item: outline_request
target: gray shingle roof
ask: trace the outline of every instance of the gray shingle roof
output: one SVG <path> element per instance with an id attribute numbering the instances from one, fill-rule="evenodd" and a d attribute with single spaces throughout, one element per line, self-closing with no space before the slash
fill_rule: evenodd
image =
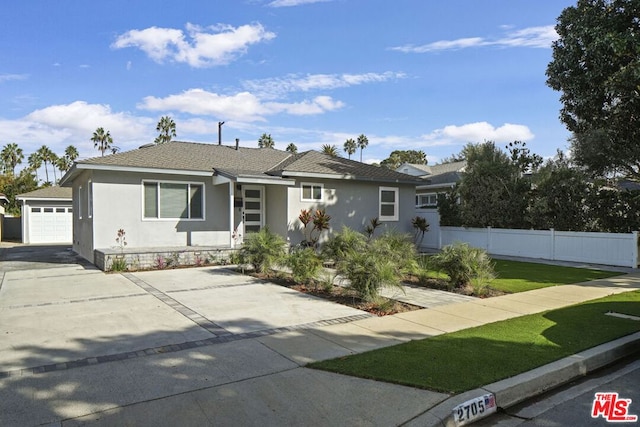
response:
<path id="1" fill-rule="evenodd" d="M 273 173 L 284 176 L 290 175 L 291 173 L 308 174 L 320 174 L 333 175 L 337 177 L 347 177 L 351 179 L 390 182 L 397 182 L 414 183 L 418 181 L 414 178 L 384 167 L 375 166 L 340 157 L 333 157 L 326 154 L 315 151 L 308 151 L 299 154 L 293 155 L 272 169 L 269 173 Z"/>
<path id="2" fill-rule="evenodd" d="M 36 199 L 72 199 L 72 189 L 66 187 L 53 186 L 49 187 L 45 187 L 26 193 L 21 194 L 17 196 L 17 198 Z"/>
<path id="3" fill-rule="evenodd" d="M 156 169 L 169 169 L 191 171 L 213 172 L 215 170 L 223 170 L 229 173 L 261 174 L 289 156 L 288 152 L 267 148 L 253 148 L 241 147 L 237 150 L 233 147 L 221 145 L 173 141 L 165 144 L 151 145 L 132 150 L 103 157 L 96 157 L 78 162 L 78 164 L 145 168 Z"/>
<path id="4" fill-rule="evenodd" d="M 91 165 L 151 169 L 166 169 L 217 173 L 232 177 L 246 176 L 272 178 L 281 176 L 286 177 L 292 173 L 303 174 L 323 174 L 335 176 L 336 178 L 347 177 L 351 179 L 390 182 L 402 182 L 415 183 L 416 179 L 389 169 L 370 165 L 338 157 L 335 158 L 316 151 L 309 151 L 294 155 L 290 153 L 270 148 L 253 148 L 241 147 L 237 150 L 231 146 L 173 141 L 165 144 L 144 146 L 138 149 L 80 161 L 76 164 L 90 167 Z"/>

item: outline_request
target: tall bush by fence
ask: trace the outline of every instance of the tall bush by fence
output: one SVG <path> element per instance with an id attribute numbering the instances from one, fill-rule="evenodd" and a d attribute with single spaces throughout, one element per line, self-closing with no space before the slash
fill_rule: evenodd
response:
<path id="1" fill-rule="evenodd" d="M 552 260 L 592 263 L 636 268 L 638 264 L 638 232 L 626 233 L 573 232 L 549 230 L 533 230 L 482 228 L 444 227 L 439 225 L 439 220 L 431 216 L 438 211 L 418 209 L 415 214 L 427 217 L 431 226 L 421 245 L 421 249 L 439 249 L 446 245 L 456 242 L 466 242 L 472 246 L 484 249 L 490 254 L 497 255 L 514 256 Z"/>

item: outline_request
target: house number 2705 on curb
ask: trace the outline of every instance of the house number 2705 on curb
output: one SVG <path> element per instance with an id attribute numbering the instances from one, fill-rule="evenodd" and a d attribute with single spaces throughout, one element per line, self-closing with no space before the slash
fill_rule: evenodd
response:
<path id="1" fill-rule="evenodd" d="M 455 423 L 458 426 L 466 425 L 479 419 L 487 416 L 497 411 L 495 396 L 491 393 L 489 393 L 469 400 L 453 408 L 453 415 Z"/>

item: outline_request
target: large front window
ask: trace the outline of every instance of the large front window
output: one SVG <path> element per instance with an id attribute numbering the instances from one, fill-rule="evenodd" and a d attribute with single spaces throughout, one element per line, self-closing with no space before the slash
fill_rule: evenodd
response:
<path id="1" fill-rule="evenodd" d="M 204 184 L 196 183 L 162 182 L 156 182 L 146 181 L 143 183 L 144 189 L 144 200 L 143 215 L 145 219 L 204 219 Z"/>

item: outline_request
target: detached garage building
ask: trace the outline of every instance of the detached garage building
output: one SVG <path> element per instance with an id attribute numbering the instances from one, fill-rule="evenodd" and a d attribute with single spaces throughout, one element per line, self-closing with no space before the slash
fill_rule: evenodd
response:
<path id="1" fill-rule="evenodd" d="M 18 195 L 17 199 L 22 203 L 22 229 L 23 243 L 34 244 L 64 243 L 71 244 L 73 239 L 72 220 L 72 188 L 54 186 L 39 189 L 31 192 Z"/>

